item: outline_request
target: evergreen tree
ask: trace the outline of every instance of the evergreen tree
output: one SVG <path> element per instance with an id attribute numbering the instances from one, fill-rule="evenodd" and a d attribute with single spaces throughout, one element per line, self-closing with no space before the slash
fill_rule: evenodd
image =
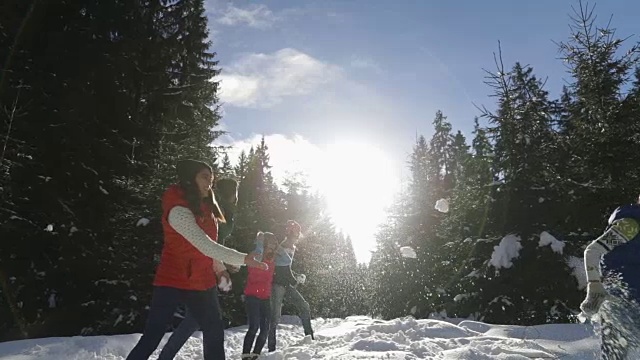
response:
<path id="1" fill-rule="evenodd" d="M 581 209 L 580 214 L 571 219 L 573 225 L 588 231 L 595 231 L 593 224 L 600 224 L 613 203 L 625 202 L 634 197 L 637 191 L 635 166 L 624 166 L 630 162 L 619 160 L 634 159 L 637 153 L 637 142 L 631 130 L 637 126 L 635 118 L 624 115 L 623 106 L 628 95 L 624 90 L 639 60 L 639 48 L 637 43 L 622 51 L 626 41 L 616 35 L 615 30 L 608 26 L 602 27 L 597 26 L 593 8 L 581 3 L 571 18 L 571 33 L 568 41 L 558 44 L 573 80 L 569 87 L 564 100 L 567 112 L 561 124 L 570 164 L 566 169 L 565 176 L 573 185 L 573 206 Z"/>
<path id="2" fill-rule="evenodd" d="M 232 165 L 229 157 L 227 153 L 224 153 L 223 157 L 222 158 L 222 163 L 219 168 L 219 174 L 224 177 L 233 177 L 234 169 Z"/>
<path id="3" fill-rule="evenodd" d="M 426 299 L 436 293 L 431 281 L 433 272 L 430 261 L 433 248 L 431 241 L 433 236 L 432 223 L 434 215 L 430 204 L 434 204 L 433 190 L 428 187 L 436 181 L 442 183 L 437 164 L 431 162 L 432 152 L 424 136 L 419 136 L 411 154 L 409 164 L 411 176 L 407 189 L 393 207 L 388 221 L 382 225 L 377 237 L 377 250 L 372 256 L 370 268 L 372 275 L 373 290 L 372 313 L 387 318 L 432 311 L 430 304 Z M 404 245 L 415 250 L 417 259 L 403 257 L 400 250 Z M 443 121 L 442 114 L 437 113 L 436 122 Z M 393 285 L 393 296 L 389 296 L 389 287 Z"/>
<path id="4" fill-rule="evenodd" d="M 501 57 L 498 64 L 497 73 L 489 72 L 487 84 L 495 90 L 494 95 L 498 100 L 498 108 L 495 114 L 490 112 L 484 112 L 491 126 L 487 130 L 495 147 L 494 170 L 502 183 L 497 194 L 497 206 L 492 208 L 496 211 L 489 214 L 501 220 L 498 231 L 515 232 L 527 234 L 546 220 L 541 217 L 549 203 L 545 197 L 554 190 L 544 187 L 550 184 L 551 170 L 555 168 L 555 164 L 550 163 L 554 149 L 554 135 L 552 127 L 552 117 L 555 109 L 552 102 L 548 100 L 548 93 L 542 89 L 543 85 L 533 74 L 532 68 L 525 68 L 517 62 L 511 72 L 505 72 Z"/>
<path id="5" fill-rule="evenodd" d="M 38 336 L 107 333 L 140 329 L 144 319 L 142 313 L 149 300 L 151 277 L 155 268 L 154 255 L 160 250 L 159 196 L 173 177 L 175 160 L 182 157 L 210 158 L 218 116 L 215 109 L 217 84 L 210 81 L 218 72 L 207 42 L 206 23 L 202 1 L 177 1 L 170 4 L 129 2 L 89 2 L 80 3 L 65 2 L 53 7 L 38 2 L 31 4 L 20 2 L 7 5 L 16 11 L 2 11 L 3 40 L 20 39 L 2 47 L 2 59 L 10 59 L 0 94 L 1 108 L 14 108 L 11 135 L 12 144 L 3 156 L 3 204 L 10 204 L 8 220 L 2 219 L 2 237 L 13 240 L 2 244 L 1 259 L 7 279 L 7 287 L 21 312 L 2 319 L 21 319 L 25 335 Z M 38 34 L 56 34 L 44 38 Z"/>

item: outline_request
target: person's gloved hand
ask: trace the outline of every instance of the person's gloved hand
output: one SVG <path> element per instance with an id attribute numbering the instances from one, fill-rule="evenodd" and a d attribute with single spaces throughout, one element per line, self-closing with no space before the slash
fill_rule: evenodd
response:
<path id="1" fill-rule="evenodd" d="M 581 303 L 580 307 L 584 314 L 591 316 L 595 315 L 599 311 L 600 307 L 608 297 L 608 294 L 603 285 L 600 281 L 593 281 L 588 283 L 587 290 L 587 294 L 585 300 Z"/>
<path id="2" fill-rule="evenodd" d="M 306 275 L 304 274 L 296 274 L 295 278 L 297 283 L 300 284 L 304 284 L 306 281 Z"/>

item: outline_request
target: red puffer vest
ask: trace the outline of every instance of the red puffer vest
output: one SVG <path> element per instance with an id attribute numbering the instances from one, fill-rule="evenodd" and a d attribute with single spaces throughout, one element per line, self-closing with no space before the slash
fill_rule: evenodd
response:
<path id="1" fill-rule="evenodd" d="M 160 262 L 157 268 L 153 285 L 190 290 L 206 290 L 215 286 L 217 282 L 213 266 L 213 260 L 200 252 L 186 239 L 172 228 L 168 222 L 168 215 L 171 209 L 176 206 L 189 207 L 185 199 L 184 192 L 180 186 L 173 184 L 164 192 L 162 199 L 162 207 L 163 213 L 162 222 L 164 237 L 164 243 Z M 197 223 L 213 241 L 217 241 L 217 222 L 209 206 L 203 203 L 202 208 L 203 217 L 195 215 Z"/>
<path id="2" fill-rule="evenodd" d="M 248 267 L 248 275 L 245 287 L 244 294 L 247 296 L 252 296 L 264 300 L 270 299 L 271 294 L 272 282 L 275 268 L 274 261 L 264 261 L 269 267 L 266 271 L 259 268 L 252 267 Z"/>

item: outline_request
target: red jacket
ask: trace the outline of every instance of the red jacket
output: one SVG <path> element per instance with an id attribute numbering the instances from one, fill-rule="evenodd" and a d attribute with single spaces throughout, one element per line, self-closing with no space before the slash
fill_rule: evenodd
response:
<path id="1" fill-rule="evenodd" d="M 215 286 L 217 282 L 213 265 L 213 260 L 199 251 L 186 239 L 172 228 L 168 222 L 168 215 L 171 209 L 176 206 L 189 207 L 184 197 L 184 192 L 180 186 L 173 184 L 164 192 L 162 199 L 162 222 L 164 237 L 164 243 L 159 264 L 157 268 L 153 285 L 170 287 L 189 290 L 206 290 Z M 202 208 L 203 216 L 194 215 L 197 223 L 213 241 L 217 241 L 217 222 L 210 207 L 203 203 Z"/>
<path id="2" fill-rule="evenodd" d="M 272 282 L 275 269 L 274 262 L 273 260 L 269 261 L 263 260 L 268 266 L 268 270 L 263 270 L 259 268 L 252 267 L 248 267 L 248 275 L 245 287 L 244 294 L 247 296 L 252 296 L 264 300 L 269 299 L 271 294 Z"/>

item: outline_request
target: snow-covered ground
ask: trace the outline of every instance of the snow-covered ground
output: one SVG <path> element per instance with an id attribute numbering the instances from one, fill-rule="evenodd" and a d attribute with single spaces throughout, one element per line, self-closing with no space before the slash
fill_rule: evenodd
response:
<path id="1" fill-rule="evenodd" d="M 301 327 L 296 323 L 297 317 L 287 317 L 279 329 L 279 351 L 263 355 L 261 359 L 456 359 L 578 359 L 583 360 L 596 359 L 598 352 L 598 339 L 592 326 L 581 324 L 557 324 L 525 327 L 517 326 L 491 325 L 479 322 L 465 320 L 459 321 L 419 320 L 409 317 L 387 321 L 378 320 L 367 317 L 356 316 L 345 319 L 315 319 L 314 324 L 317 336 L 315 341 L 305 338 Z M 126 335 L 37 339 L 0 343 L 0 360 L 28 360 L 37 359 L 60 360 L 111 360 L 124 359 L 139 338 L 139 334 Z M 240 359 L 241 344 L 246 330 L 245 326 L 226 330 L 227 359 Z M 178 360 L 201 360 L 201 333 L 197 332 L 185 345 L 176 358 Z M 151 358 L 156 359 L 157 351 Z"/>

